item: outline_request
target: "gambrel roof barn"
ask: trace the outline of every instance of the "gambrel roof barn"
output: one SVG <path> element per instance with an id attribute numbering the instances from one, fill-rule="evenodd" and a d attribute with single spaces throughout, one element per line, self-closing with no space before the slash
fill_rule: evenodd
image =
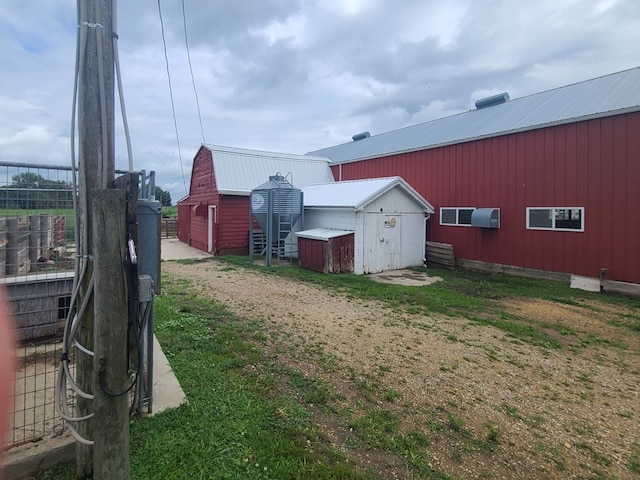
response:
<path id="1" fill-rule="evenodd" d="M 194 158 L 189 194 L 178 202 L 179 239 L 196 248 L 216 254 L 244 254 L 248 253 L 250 208 L 249 199 L 251 190 L 267 181 L 271 175 L 280 174 L 286 177 L 295 187 L 300 188 L 312 183 L 333 181 L 328 159 L 302 155 L 284 154 L 210 145 L 202 145 Z"/>

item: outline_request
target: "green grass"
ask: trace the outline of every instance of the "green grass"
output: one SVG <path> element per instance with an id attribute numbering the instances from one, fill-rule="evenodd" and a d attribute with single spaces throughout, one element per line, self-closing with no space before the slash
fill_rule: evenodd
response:
<path id="1" fill-rule="evenodd" d="M 261 334 L 262 325 L 233 316 L 217 303 L 200 298 L 189 292 L 189 281 L 163 278 L 164 294 L 155 301 L 156 334 L 187 396 L 188 404 L 151 417 L 135 420 L 131 427 L 131 479 L 191 479 L 195 478 L 230 479 L 290 479 L 303 478 L 326 479 L 376 479 L 374 474 L 356 466 L 342 453 L 331 446 L 321 430 L 313 422 L 307 404 L 329 401 L 332 394 L 323 382 L 305 377 L 298 372 L 287 372 L 291 389 L 283 388 L 279 370 L 255 367 L 261 362 L 261 352 L 248 340 Z M 70 479 L 74 477 L 74 465 L 66 465 L 40 474 L 39 479 Z"/>
<path id="2" fill-rule="evenodd" d="M 472 434 L 459 410 L 449 411 L 438 406 L 423 425 L 404 425 L 401 409 L 403 400 L 400 392 L 382 385 L 385 369 L 366 374 L 351 367 L 352 390 L 358 400 L 350 404 L 332 389 L 332 384 L 291 367 L 273 365 L 259 348 L 267 342 L 276 341 L 280 332 L 268 331 L 262 323 L 237 317 L 215 302 L 193 292 L 190 280 L 164 277 L 163 295 L 155 300 L 156 333 L 188 398 L 188 405 L 133 422 L 131 429 L 131 479 L 223 478 L 230 479 L 258 478 L 371 479 L 384 478 L 384 467 L 377 474 L 353 463 L 362 451 L 368 459 L 375 458 L 377 452 L 399 466 L 408 478 L 450 479 L 432 466 L 428 448 L 434 442 L 453 441 L 450 459 L 463 462 L 467 454 L 494 455 L 508 443 L 497 423 L 485 423 L 486 430 Z M 446 279 L 428 287 L 404 287 L 375 282 L 365 276 L 324 275 L 294 267 L 268 269 L 247 263 L 247 257 L 224 257 L 228 269 L 245 268 L 256 269 L 266 275 L 280 276 L 312 283 L 355 298 L 382 300 L 393 310 L 407 309 L 469 319 L 475 324 L 496 327 L 521 341 L 547 348 L 564 348 L 564 337 L 583 337 L 590 345 L 603 343 L 574 330 L 562 329 L 507 313 L 499 301 L 506 298 L 540 298 L 569 305 L 581 305 L 589 299 L 631 307 L 640 306 L 637 300 L 601 296 L 573 290 L 562 284 L 469 273 L 428 270 Z M 326 434 L 314 421 L 319 416 L 346 434 L 341 450 L 331 445 Z M 545 422 L 542 416 L 527 417 L 511 406 L 503 405 L 500 409 L 509 418 L 536 429 Z M 317 352 L 308 351 L 326 374 L 339 368 L 336 358 L 319 347 Z M 39 479 L 74 479 L 72 464 L 40 474 Z M 540 454 L 564 471 L 564 460 L 554 446 L 541 445 Z M 578 448 L 604 468 L 611 460 L 583 441 Z M 628 470 L 637 473 L 640 468 L 640 450 L 636 449 L 628 460 Z M 587 372 L 576 377 L 585 388 L 594 380 Z M 502 356 L 500 350 L 487 347 L 486 355 L 494 361 Z M 635 314 L 611 321 L 636 322 Z M 458 363 L 441 367 L 453 372 Z M 447 337 L 452 342 L 461 341 L 456 337 Z"/>
<path id="3" fill-rule="evenodd" d="M 63 208 L 41 209 L 21 209 L 11 208 L 9 209 L 0 210 L 0 217 L 10 217 L 38 215 L 44 213 L 50 213 L 56 216 L 63 216 L 66 218 L 65 223 L 65 241 L 74 241 L 75 229 L 75 217 L 73 208 Z"/>

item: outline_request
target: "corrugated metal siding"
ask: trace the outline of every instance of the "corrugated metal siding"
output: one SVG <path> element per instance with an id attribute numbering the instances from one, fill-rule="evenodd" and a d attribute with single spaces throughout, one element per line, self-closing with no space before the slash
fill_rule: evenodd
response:
<path id="1" fill-rule="evenodd" d="M 505 103 L 477 110 L 471 110 L 447 117 L 381 134 L 364 139 L 315 151 L 309 154 L 331 158 L 334 163 L 338 163 L 436 147 L 501 135 L 508 133 L 529 130 L 562 123 L 570 123 L 596 116 L 613 115 L 625 111 L 636 111 L 640 109 L 640 67 L 544 92 L 512 100 Z"/>
<path id="2" fill-rule="evenodd" d="M 346 164 L 332 167 L 336 178 L 341 167 L 343 180 L 400 175 L 436 207 L 436 214 L 429 223 L 429 240 L 453 244 L 456 256 L 460 258 L 597 277 L 601 268 L 610 268 L 609 279 L 640 283 L 640 223 L 637 219 L 640 202 L 640 112 L 627 114 L 506 135 L 498 137 Z M 538 231 L 526 229 L 526 207 L 585 207 L 585 232 Z M 495 207 L 501 209 L 501 228 L 497 230 L 439 225 L 439 207 Z"/>
<path id="3" fill-rule="evenodd" d="M 269 176 L 279 173 L 287 178 L 293 186 L 300 189 L 310 184 L 329 182 L 333 181 L 328 159 L 301 155 L 284 154 L 215 146 L 205 146 L 213 157 L 213 163 L 217 179 L 217 187 L 220 193 L 247 195 L 256 187 L 268 181 Z"/>

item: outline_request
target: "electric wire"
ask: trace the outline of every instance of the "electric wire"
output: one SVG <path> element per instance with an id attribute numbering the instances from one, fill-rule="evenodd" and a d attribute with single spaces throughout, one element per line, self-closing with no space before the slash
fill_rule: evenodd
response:
<path id="1" fill-rule="evenodd" d="M 106 98 L 106 88 L 104 78 L 104 70 L 103 66 L 104 60 L 103 43 L 97 34 L 96 36 L 98 74 L 98 80 L 99 90 L 98 94 L 100 103 L 101 129 L 102 140 L 101 147 L 102 152 L 100 176 L 102 188 L 104 189 L 108 188 L 108 179 L 109 181 L 108 168 L 109 142 L 105 141 L 108 137 Z M 99 27 L 99 31 L 104 35 L 104 26 L 102 25 L 101 10 L 101 4 L 100 0 L 94 0 L 94 7 L 96 15 L 96 23 Z"/>
<path id="2" fill-rule="evenodd" d="M 88 175 L 83 144 L 79 139 L 83 134 L 83 102 L 78 102 L 79 87 L 84 81 L 84 70 L 82 66 L 86 59 L 89 30 L 96 35 L 96 43 L 99 83 L 98 99 L 101 111 L 101 134 L 103 139 L 108 138 L 106 102 L 106 89 L 103 71 L 104 54 L 103 47 L 104 36 L 108 35 L 113 48 L 113 58 L 129 159 L 129 171 L 133 171 L 133 164 L 130 139 L 125 107 L 117 48 L 116 17 L 116 0 L 112 1 L 112 32 L 105 32 L 101 19 L 99 0 L 94 0 L 96 20 L 89 23 L 84 2 L 78 2 L 77 11 L 78 29 L 76 39 L 76 51 L 71 120 L 71 151 L 73 202 L 76 228 L 74 234 L 77 250 L 70 306 L 64 329 L 62 353 L 56 379 L 55 408 L 74 438 L 83 445 L 93 445 L 93 441 L 85 438 L 77 431 L 75 424 L 92 419 L 94 412 L 79 417 L 72 414 L 67 393 L 69 388 L 77 398 L 79 397 L 91 401 L 95 397 L 78 386 L 69 367 L 71 353 L 73 348 L 85 355 L 94 356 L 94 352 L 80 344 L 76 336 L 86 315 L 87 309 L 94 293 L 94 278 L 88 267 L 91 257 L 88 247 L 88 228 L 79 228 L 87 219 L 89 202 L 87 189 Z M 108 188 L 111 174 L 109 167 L 109 141 L 103 141 L 101 146 L 102 162 L 98 165 L 101 188 Z M 138 350 L 138 370 L 141 370 L 140 331 L 135 330 L 136 346 Z M 99 382 L 102 390 L 107 394 L 112 393 L 103 388 L 102 379 L 104 372 L 102 368 L 99 374 Z M 125 393 L 131 390 L 138 380 L 138 372 L 135 372 L 135 379 Z M 86 284 L 85 293 L 80 292 L 82 284 Z M 78 134 L 76 138 L 76 126 Z"/>
<path id="3" fill-rule="evenodd" d="M 158 0 L 158 10 L 160 21 L 164 53 L 168 82 L 172 112 L 177 144 L 180 165 L 185 193 L 187 192 L 186 181 L 181 151 L 176 115 L 170 71 L 167 49 L 163 17 L 162 15 L 161 0 Z"/>
<path id="4" fill-rule="evenodd" d="M 182 11 L 184 31 L 185 43 L 186 48 L 189 67 L 196 103 L 202 139 L 202 143 L 206 144 L 201 112 L 197 90 L 192 65 L 189 46 L 186 16 L 185 8 L 185 4 L 184 0 L 182 0 Z"/>
<path id="5" fill-rule="evenodd" d="M 86 258 L 80 251 L 74 266 L 74 278 L 72 290 L 72 298 L 68 316 L 66 320 L 63 342 L 63 351 L 57 374 L 55 402 L 55 406 L 58 413 L 66 422 L 68 428 L 74 438 L 79 442 L 86 445 L 93 445 L 92 441 L 84 438 L 76 430 L 75 423 L 88 420 L 93 417 L 93 413 L 80 417 L 71 416 L 67 393 L 67 382 L 76 394 L 88 400 L 92 396 L 78 388 L 69 371 L 70 330 L 75 330 L 74 325 L 80 320 L 76 315 L 76 304 L 79 291 L 79 286 L 86 272 L 86 263 L 80 259 Z M 88 22 L 82 2 L 78 2 L 77 10 L 78 28 L 76 39 L 76 53 L 72 104 L 71 137 L 72 185 L 75 193 L 73 197 L 74 214 L 76 218 L 76 225 L 80 225 L 79 220 L 81 211 L 86 211 L 86 200 L 78 197 L 79 188 L 77 176 L 80 171 L 79 166 L 82 165 L 84 156 L 82 143 L 78 141 L 78 152 L 75 147 L 77 118 L 76 113 L 82 119 L 82 103 L 78 104 L 78 87 L 83 81 L 83 71 L 80 67 L 85 60 Z M 79 228 L 76 228 L 74 235 L 77 248 L 86 243 L 81 241 Z M 82 129 L 79 124 L 80 134 Z"/>
<path id="6" fill-rule="evenodd" d="M 112 19 L 113 31 L 112 35 L 113 53 L 115 69 L 115 74 L 117 83 L 119 103 L 123 122 L 123 126 L 127 151 L 129 172 L 133 172 L 133 158 L 130 134 L 127 117 L 122 82 L 119 58 L 118 43 L 117 24 L 117 12 L 116 1 L 113 1 L 112 6 Z"/>

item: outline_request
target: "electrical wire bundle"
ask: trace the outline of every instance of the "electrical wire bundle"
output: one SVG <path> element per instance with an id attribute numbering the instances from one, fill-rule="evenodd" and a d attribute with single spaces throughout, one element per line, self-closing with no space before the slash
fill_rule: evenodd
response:
<path id="1" fill-rule="evenodd" d="M 90 356 L 95 355 L 90 349 L 78 342 L 77 335 L 85 318 L 88 306 L 94 293 L 94 284 L 93 271 L 89 266 L 93 256 L 89 249 L 89 230 L 79 226 L 86 225 L 89 208 L 87 180 L 89 174 L 95 175 L 95 172 L 87 172 L 82 142 L 78 142 L 78 152 L 76 152 L 76 124 L 80 133 L 84 131 L 82 102 L 78 102 L 79 85 L 83 85 L 84 75 L 83 66 L 87 56 L 88 35 L 96 34 L 99 87 L 99 105 L 101 114 L 102 152 L 98 175 L 101 188 L 107 188 L 112 180 L 109 173 L 108 156 L 107 98 L 103 70 L 104 52 L 103 41 L 105 36 L 110 36 L 106 41 L 112 41 L 114 63 L 124 127 L 129 163 L 129 171 L 133 171 L 131 145 L 124 104 L 118 54 L 116 27 L 116 0 L 112 1 L 112 32 L 106 32 L 101 22 L 100 0 L 94 0 L 95 18 L 93 22 L 89 20 L 84 2 L 79 1 L 77 14 L 78 22 L 71 125 L 71 152 L 73 196 L 75 223 L 76 256 L 73 285 L 70 306 L 64 329 L 62 353 L 56 381 L 56 409 L 77 441 L 86 445 L 93 445 L 93 441 L 83 437 L 75 426 L 80 422 L 91 420 L 94 414 L 90 413 L 83 416 L 74 416 L 69 398 L 82 398 L 92 402 L 93 395 L 82 390 L 75 380 L 70 369 L 74 352 Z M 134 328 L 138 350 L 140 350 L 140 325 L 136 324 Z M 138 376 L 135 372 L 134 381 L 126 392 L 118 392 L 114 395 L 126 394 L 134 385 Z M 138 352 L 138 370 L 141 366 L 140 355 Z M 101 380 L 99 385 L 104 388 Z"/>

